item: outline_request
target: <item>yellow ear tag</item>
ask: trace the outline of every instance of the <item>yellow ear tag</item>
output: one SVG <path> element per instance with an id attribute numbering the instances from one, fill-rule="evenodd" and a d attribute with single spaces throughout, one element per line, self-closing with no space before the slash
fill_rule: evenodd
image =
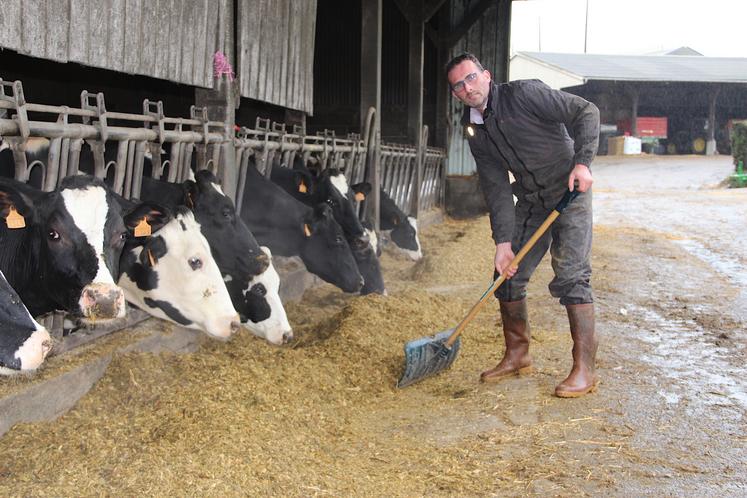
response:
<path id="1" fill-rule="evenodd" d="M 145 216 L 136 226 L 134 230 L 134 237 L 144 237 L 152 235 L 151 225 L 147 221 Z"/>
<path id="2" fill-rule="evenodd" d="M 366 197 L 364 193 L 360 192 L 356 192 L 355 196 L 355 200 L 357 201 L 361 201 L 365 200 Z"/>
<path id="3" fill-rule="evenodd" d="M 8 229 L 18 229 L 25 228 L 25 218 L 17 212 L 13 206 L 10 206 L 8 214 L 6 218 L 6 222 Z"/>
<path id="4" fill-rule="evenodd" d="M 307 188 L 304 182 L 302 180 L 298 187 L 299 192 L 304 193 L 308 192 L 307 191 Z"/>
<path id="5" fill-rule="evenodd" d="M 147 253 L 148 257 L 151 267 L 155 266 L 156 264 L 156 260 L 152 253 L 150 249 L 147 249 Z"/>
<path id="6" fill-rule="evenodd" d="M 309 237 L 311 236 L 311 232 L 309 227 L 308 224 L 304 224 L 304 232 L 307 237 Z"/>

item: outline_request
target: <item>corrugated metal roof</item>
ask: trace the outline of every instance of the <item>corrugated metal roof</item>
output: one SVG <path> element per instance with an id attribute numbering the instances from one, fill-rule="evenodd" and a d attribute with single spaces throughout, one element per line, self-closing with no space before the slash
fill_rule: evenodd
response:
<path id="1" fill-rule="evenodd" d="M 747 58 L 723 58 L 696 56 L 606 55 L 526 52 L 518 52 L 516 56 L 523 56 L 558 68 L 576 75 L 587 80 L 668 81 L 687 82 L 726 82 L 743 83 L 747 82 Z"/>

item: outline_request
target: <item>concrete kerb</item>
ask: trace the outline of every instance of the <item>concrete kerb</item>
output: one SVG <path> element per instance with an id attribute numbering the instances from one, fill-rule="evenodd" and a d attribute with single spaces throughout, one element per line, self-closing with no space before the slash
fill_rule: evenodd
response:
<path id="1" fill-rule="evenodd" d="M 55 420 L 73 407 L 104 375 L 114 355 L 133 351 L 157 353 L 163 352 L 186 353 L 196 351 L 205 337 L 202 332 L 174 326 L 158 326 L 146 337 L 134 338 L 132 342 L 118 348 L 113 351 L 93 358 L 87 362 L 69 371 L 62 371 L 57 375 L 39 382 L 34 382 L 33 378 L 22 388 L 0 398 L 0 436 L 4 435 L 14 424 Z M 122 329 L 113 334 L 126 334 L 128 329 Z M 63 354 L 75 355 L 79 352 L 74 350 Z"/>

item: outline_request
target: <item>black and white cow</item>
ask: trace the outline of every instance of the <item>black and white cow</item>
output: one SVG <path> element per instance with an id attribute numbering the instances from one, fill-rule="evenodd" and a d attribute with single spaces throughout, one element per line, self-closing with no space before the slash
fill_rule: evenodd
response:
<path id="1" fill-rule="evenodd" d="M 34 316 L 58 309 L 79 315 L 86 321 L 120 318 L 125 314 L 124 292 L 115 284 L 114 276 L 119 274 L 119 260 L 127 235 L 120 206 L 114 199 L 111 190 L 100 180 L 86 175 L 67 177 L 56 191 L 46 193 L 10 179 L 0 178 L 0 216 L 4 221 L 0 226 L 0 269 Z"/>
<path id="2" fill-rule="evenodd" d="M 305 166 L 301 160 L 297 158 L 292 169 L 285 167 L 276 167 L 271 170 L 271 180 L 280 186 L 294 197 L 307 205 L 312 207 L 325 202 L 332 210 L 333 216 L 342 228 L 351 247 L 363 249 L 368 245 L 368 234 L 364 229 L 357 215 L 353 195 L 344 174 L 339 169 L 325 169 L 321 173 L 315 174 Z"/>
<path id="3" fill-rule="evenodd" d="M 331 208 L 326 204 L 319 204 L 312 208 L 297 200 L 276 184 L 259 173 L 251 160 L 248 165 L 241 214 L 260 243 L 270 248 L 274 254 L 284 256 L 300 256 L 308 271 L 315 274 L 346 292 L 356 292 L 363 286 L 363 280 L 340 225 L 334 219 Z"/>
<path id="4" fill-rule="evenodd" d="M 270 316 L 263 320 L 255 321 L 245 319 L 241 322 L 252 334 L 265 339 L 272 344 L 279 345 L 290 341 L 293 337 L 293 332 L 288 320 L 279 294 L 280 278 L 272 263 L 272 255 L 269 248 L 262 245 L 261 249 L 271 259 L 268 268 L 261 274 L 255 277 L 243 288 L 236 286 L 236 281 L 227 282 L 226 285 L 232 295 L 237 292 L 243 294 L 245 301 L 243 309 L 250 309 L 256 306 L 253 302 L 260 300 L 265 301 L 271 308 Z"/>
<path id="5" fill-rule="evenodd" d="M 364 223 L 364 227 L 369 235 L 369 242 L 366 246 L 352 250 L 355 259 L 359 270 L 364 280 L 364 284 L 360 291 L 361 295 L 376 293 L 386 295 L 387 293 L 379 261 L 378 242 L 376 234 L 374 230 L 369 228 Z"/>
<path id="6" fill-rule="evenodd" d="M 34 320 L 16 292 L 10 286 L 2 272 L 0 272 L 0 375 L 6 375 L 19 372 L 36 370 L 42 363 L 52 347 L 52 340 L 47 330 Z"/>
<path id="7" fill-rule="evenodd" d="M 371 238 L 376 235 L 365 228 L 357 216 L 355 201 L 365 199 L 364 191 L 366 187 L 370 192 L 370 184 L 366 182 L 358 184 L 359 191 L 355 192 L 349 187 L 345 175 L 337 169 L 328 169 L 318 174 L 305 167 L 302 160 L 297 158 L 292 169 L 281 167 L 272 168 L 271 179 L 294 197 L 311 206 L 320 203 L 327 203 L 332 209 L 333 216 L 343 229 L 347 241 L 351 249 L 359 270 L 365 280 L 360 294 L 379 293 L 386 293 L 377 252 Z M 362 231 L 365 235 L 358 235 Z"/>
<path id="8" fill-rule="evenodd" d="M 165 204 L 170 206 L 185 205 L 192 210 L 205 238 L 211 242 L 211 250 L 216 261 L 224 276 L 243 281 L 260 274 L 267 268 L 269 261 L 267 257 L 261 250 L 255 238 L 246 225 L 237 214 L 232 200 L 224 194 L 216 177 L 209 170 L 200 170 L 195 176 L 195 181 L 188 180 L 181 184 L 175 184 L 143 177 L 140 199 Z"/>
<path id="9" fill-rule="evenodd" d="M 380 229 L 383 235 L 393 241 L 396 246 L 409 256 L 412 260 L 417 261 L 421 259 L 423 255 L 418 235 L 417 221 L 414 217 L 406 215 L 385 192 L 383 188 L 380 191 Z M 367 194 L 370 188 L 363 184 L 357 184 L 350 187 L 355 193 L 362 192 Z"/>
<path id="10" fill-rule="evenodd" d="M 205 169 L 196 173 L 194 181 L 189 180 L 181 184 L 176 184 L 144 178 L 141 197 L 171 206 L 185 205 L 191 208 L 223 275 L 227 290 L 244 326 L 275 343 L 278 337 L 285 340 L 292 338 L 292 331 L 287 322 L 286 314 L 278 293 L 278 289 L 264 280 L 272 281 L 272 275 L 277 275 L 270 258 L 260 247 L 247 225 L 236 213 L 233 202 L 223 193 L 214 175 Z"/>
<path id="11" fill-rule="evenodd" d="M 130 234 L 124 248 L 120 263 L 121 274 L 118 281 L 119 286 L 124 290 L 126 299 L 152 315 L 165 319 L 187 328 L 199 329 L 214 337 L 224 339 L 239 329 L 240 322 L 207 241 L 201 232 L 192 212 L 185 207 L 178 207 L 173 214 L 168 208 L 152 203 L 145 203 L 135 206 L 123 199 L 119 199 L 129 211 L 124 220 Z"/>

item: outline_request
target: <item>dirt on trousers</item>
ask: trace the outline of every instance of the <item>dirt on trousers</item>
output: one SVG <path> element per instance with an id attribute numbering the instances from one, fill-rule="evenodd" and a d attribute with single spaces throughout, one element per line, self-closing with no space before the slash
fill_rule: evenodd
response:
<path id="1" fill-rule="evenodd" d="M 464 332 L 462 349 L 451 370 L 400 391 L 394 387 L 403 366 L 402 346 L 407 341 L 455 326 L 490 283 L 493 250 L 487 217 L 466 221 L 448 220 L 425 230 L 421 237 L 426 258 L 415 264 L 388 249 L 382 260 L 390 296 L 348 296 L 326 284 L 307 293 L 302 301 L 287 307 L 297 337 L 292 345 L 279 349 L 243 332 L 228 343 L 208 341 L 197 352 L 183 355 L 132 353 L 116 355 L 105 375 L 75 408 L 54 422 L 17 425 L 0 440 L 0 496 L 527 496 L 611 495 L 616 496 L 740 496 L 747 491 L 745 413 L 729 392 L 699 392 L 650 359 L 662 338 L 651 314 L 696 336 L 737 366 L 745 363 L 743 324 L 729 320 L 722 311 L 737 292 L 663 233 L 601 225 L 595 228 L 593 258 L 598 328 L 601 338 L 598 367 L 602 383 L 597 393 L 573 401 L 552 397 L 553 388 L 569 372 L 571 343 L 564 310 L 547 292 L 552 270 L 545 259 L 530 283 L 529 306 L 535 373 L 488 385 L 478 384 L 479 372 L 499 361 L 503 348 L 495 301 L 485 308 Z M 65 358 L 51 358 L 47 369 Z"/>

